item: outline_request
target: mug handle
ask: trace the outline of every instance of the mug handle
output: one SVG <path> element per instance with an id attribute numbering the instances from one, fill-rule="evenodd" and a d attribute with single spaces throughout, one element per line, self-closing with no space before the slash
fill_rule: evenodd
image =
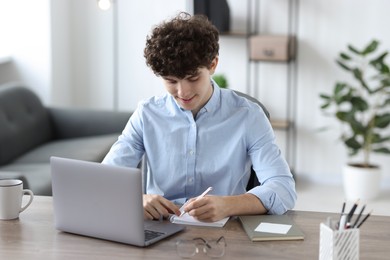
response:
<path id="1" fill-rule="evenodd" d="M 23 207 L 20 209 L 20 213 L 22 212 L 32 203 L 34 195 L 32 191 L 27 189 L 24 189 L 23 191 L 23 195 L 27 194 L 30 195 L 30 199 L 28 203 Z"/>

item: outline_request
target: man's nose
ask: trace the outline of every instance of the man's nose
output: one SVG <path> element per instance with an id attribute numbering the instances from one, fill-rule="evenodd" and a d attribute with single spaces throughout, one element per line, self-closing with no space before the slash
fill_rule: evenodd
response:
<path id="1" fill-rule="evenodd" d="M 181 98 L 189 98 L 190 92 L 191 92 L 190 87 L 190 85 L 184 81 L 181 82 L 180 83 L 179 81 L 177 90 L 178 92 L 178 96 Z"/>

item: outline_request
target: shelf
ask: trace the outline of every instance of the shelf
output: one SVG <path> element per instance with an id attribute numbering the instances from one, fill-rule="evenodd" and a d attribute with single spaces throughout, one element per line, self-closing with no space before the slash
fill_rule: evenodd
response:
<path id="1" fill-rule="evenodd" d="M 220 32 L 219 36 L 230 37 L 235 37 L 246 38 L 250 36 L 251 35 L 244 31 L 230 31 L 228 32 Z"/>
<path id="2" fill-rule="evenodd" d="M 297 61 L 296 56 L 298 40 L 297 35 L 299 0 L 288 0 L 287 21 L 288 19 L 287 30 L 284 34 L 274 34 L 269 31 L 265 32 L 260 30 L 258 25 L 262 23 L 267 17 L 260 17 L 260 0 L 255 0 L 254 8 L 248 8 L 247 15 L 248 32 L 252 32 L 247 38 L 248 43 L 246 47 L 248 56 L 247 67 L 247 93 L 255 97 L 259 96 L 260 89 L 261 67 L 259 64 L 277 64 L 286 67 L 286 80 L 285 89 L 286 97 L 285 101 L 286 105 L 285 115 L 275 119 L 271 115 L 271 125 L 274 131 L 280 131 L 280 135 L 285 134 L 284 141 L 285 157 L 291 168 L 293 169 L 296 163 L 296 95 Z"/>
<path id="3" fill-rule="evenodd" d="M 265 63 L 286 64 L 295 60 L 295 58 L 289 58 L 291 59 L 283 60 L 274 60 L 258 59 L 249 59 L 249 62 L 258 63 Z"/>
<path id="4" fill-rule="evenodd" d="M 291 168 L 295 167 L 296 153 L 296 114 L 296 96 L 297 50 L 297 33 L 299 2 L 298 0 L 288 0 L 287 13 L 287 17 L 288 21 L 287 30 L 284 34 L 274 34 L 270 32 L 261 31 L 259 27 L 261 21 L 267 19 L 260 16 L 260 0 L 247 0 L 246 29 L 242 30 L 233 30 L 224 32 L 220 32 L 220 38 L 239 39 L 246 41 L 246 89 L 245 94 L 258 99 L 260 88 L 261 64 L 273 65 L 286 67 L 286 82 L 285 86 L 286 100 L 286 106 L 285 115 L 281 115 L 281 118 L 275 119 L 271 118 L 270 122 L 274 131 L 280 131 L 280 134 L 285 134 L 285 157 Z"/>
<path id="5" fill-rule="evenodd" d="M 291 124 L 292 123 L 287 120 L 275 120 L 271 119 L 271 124 L 274 129 L 280 130 L 284 130 L 288 129 L 291 125 Z"/>

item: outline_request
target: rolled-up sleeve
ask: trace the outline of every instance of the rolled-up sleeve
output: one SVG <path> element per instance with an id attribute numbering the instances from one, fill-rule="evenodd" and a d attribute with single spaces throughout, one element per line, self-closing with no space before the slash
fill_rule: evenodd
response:
<path id="1" fill-rule="evenodd" d="M 295 189 L 295 182 L 292 176 L 277 176 L 267 180 L 259 186 L 255 187 L 248 192 L 258 197 L 264 206 L 268 210 L 268 214 L 274 214 L 279 215 L 283 214 L 288 210 L 292 209 L 295 205 L 297 197 Z"/>

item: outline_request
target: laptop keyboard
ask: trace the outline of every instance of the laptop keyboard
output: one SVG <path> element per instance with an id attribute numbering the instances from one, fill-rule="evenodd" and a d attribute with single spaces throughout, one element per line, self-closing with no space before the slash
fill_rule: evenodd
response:
<path id="1" fill-rule="evenodd" d="M 158 237 L 164 235 L 165 233 L 149 230 L 144 230 L 145 236 L 145 242 L 146 242 L 153 239 Z"/>

